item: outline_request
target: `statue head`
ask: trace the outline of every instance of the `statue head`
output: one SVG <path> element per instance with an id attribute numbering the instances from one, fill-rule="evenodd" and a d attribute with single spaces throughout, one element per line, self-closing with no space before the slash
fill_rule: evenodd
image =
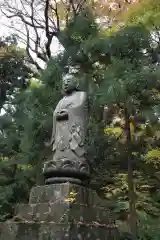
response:
<path id="1" fill-rule="evenodd" d="M 76 79 L 71 75 L 68 75 L 64 77 L 63 80 L 62 87 L 64 92 L 66 93 L 70 93 L 78 89 L 76 88 L 78 87 Z"/>

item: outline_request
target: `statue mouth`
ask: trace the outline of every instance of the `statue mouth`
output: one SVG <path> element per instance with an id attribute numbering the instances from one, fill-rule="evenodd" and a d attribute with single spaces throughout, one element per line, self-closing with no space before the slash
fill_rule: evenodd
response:
<path id="1" fill-rule="evenodd" d="M 66 85 L 62 88 L 66 91 L 68 90 L 68 85 Z"/>

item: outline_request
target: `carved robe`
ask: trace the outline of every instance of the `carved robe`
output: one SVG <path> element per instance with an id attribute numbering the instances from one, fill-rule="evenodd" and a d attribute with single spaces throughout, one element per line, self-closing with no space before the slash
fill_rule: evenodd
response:
<path id="1" fill-rule="evenodd" d="M 70 95 L 63 97 L 57 105 L 53 115 L 53 161 L 64 161 L 65 166 L 74 164 L 74 162 L 84 158 L 85 152 L 84 145 L 86 126 L 86 117 L 87 113 L 86 108 L 86 99 L 87 101 L 86 93 L 81 91 L 75 91 Z"/>

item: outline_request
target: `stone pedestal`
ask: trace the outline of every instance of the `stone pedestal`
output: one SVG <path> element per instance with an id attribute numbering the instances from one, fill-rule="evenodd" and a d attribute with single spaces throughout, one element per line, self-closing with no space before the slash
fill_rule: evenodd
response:
<path id="1" fill-rule="evenodd" d="M 94 191 L 88 188 L 68 183 L 61 184 L 58 184 L 34 187 L 31 191 L 30 195 L 29 204 L 21 204 L 16 207 L 16 215 L 13 220 L 0 224 L 0 240 L 76 240 L 115 240 L 119 239 L 118 235 L 118 231 L 112 220 L 110 215 L 104 204 Z"/>

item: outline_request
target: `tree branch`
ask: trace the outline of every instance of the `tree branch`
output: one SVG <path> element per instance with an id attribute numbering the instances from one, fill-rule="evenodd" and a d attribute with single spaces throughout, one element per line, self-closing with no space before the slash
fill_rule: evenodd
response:
<path id="1" fill-rule="evenodd" d="M 15 0 L 16 5 L 12 4 L 11 0 L 5 0 L 3 6 L 1 7 L 1 11 L 6 17 L 11 19 L 14 18 L 19 20 L 20 24 L 24 24 L 26 32 L 26 36 L 22 32 L 24 31 L 22 30 L 19 32 L 21 36 L 19 37 L 24 44 L 26 42 L 26 46 L 27 54 L 33 63 L 33 59 L 31 55 L 31 51 L 35 53 L 37 57 L 46 62 L 50 59 L 51 55 L 51 44 L 54 36 L 58 38 L 62 45 L 64 45 L 63 41 L 62 41 L 60 33 L 61 29 L 60 28 L 60 24 L 64 24 L 64 17 L 66 22 L 66 28 L 70 17 L 75 18 L 81 10 L 86 1 L 87 0 L 80 0 L 76 1 L 72 0 L 65 0 L 64 2 L 56 0 L 44 0 L 46 1 L 38 0 Z M 61 22 L 59 12 L 59 7 L 61 7 L 63 3 L 66 10 L 65 15 Z M 46 36 L 45 48 L 44 43 L 41 37 L 41 33 Z M 27 38 L 25 42 L 23 36 Z M 39 68 L 37 64 L 36 65 L 34 60 L 34 64 Z M 18 29 L 17 32 L 18 34 Z M 33 37 L 32 35 L 33 32 Z"/>
<path id="2" fill-rule="evenodd" d="M 52 38 L 49 31 L 49 19 L 48 15 L 49 11 L 49 0 L 46 0 L 44 13 L 45 21 L 45 31 L 47 40 L 46 47 L 46 52 L 49 59 L 51 56 L 50 46 L 51 44 Z"/>
<path id="3" fill-rule="evenodd" d="M 60 20 L 58 12 L 58 6 L 56 0 L 54 0 L 54 5 L 55 3 L 54 7 L 51 3 L 49 6 L 50 10 L 52 10 L 54 12 L 56 19 L 56 24 L 55 25 L 56 27 L 55 31 L 56 29 L 58 33 L 60 30 Z M 52 21 L 53 23 L 53 20 Z"/>
<path id="4" fill-rule="evenodd" d="M 35 43 L 35 53 L 38 55 L 39 52 L 38 49 L 40 45 L 40 38 L 38 34 L 38 32 L 34 22 L 34 11 L 33 7 L 34 3 L 34 0 L 32 0 L 31 5 L 31 19 L 32 23 L 36 38 Z M 43 58 L 42 60 L 44 60 Z"/>
<path id="5" fill-rule="evenodd" d="M 76 9 L 74 5 L 74 0 L 69 0 L 70 5 L 71 5 L 74 16 L 75 18 L 76 14 Z"/>
<path id="6" fill-rule="evenodd" d="M 30 46 L 31 48 L 30 43 L 30 39 L 29 30 L 27 24 L 25 24 L 26 33 L 27 35 L 26 34 L 27 39 L 26 46 L 26 51 L 30 59 L 32 64 L 33 64 L 38 68 L 36 69 L 41 70 L 41 68 L 37 62 L 35 61 L 30 53 Z"/>
<path id="7" fill-rule="evenodd" d="M 47 40 L 46 45 L 45 43 L 46 53 L 49 59 L 51 56 L 51 50 L 50 48 L 52 40 L 54 36 L 57 36 L 57 32 L 61 31 L 60 30 L 60 21 L 58 13 L 58 8 L 56 0 L 54 0 L 55 6 L 51 5 L 49 1 L 51 0 L 46 0 L 44 15 L 45 19 L 45 32 Z M 49 16 L 49 10 L 53 10 L 55 14 L 56 18 L 56 22 L 57 24 L 52 20 L 51 19 Z M 55 29 L 56 30 L 51 32 L 49 28 L 49 20 L 51 21 L 55 28 Z"/>

